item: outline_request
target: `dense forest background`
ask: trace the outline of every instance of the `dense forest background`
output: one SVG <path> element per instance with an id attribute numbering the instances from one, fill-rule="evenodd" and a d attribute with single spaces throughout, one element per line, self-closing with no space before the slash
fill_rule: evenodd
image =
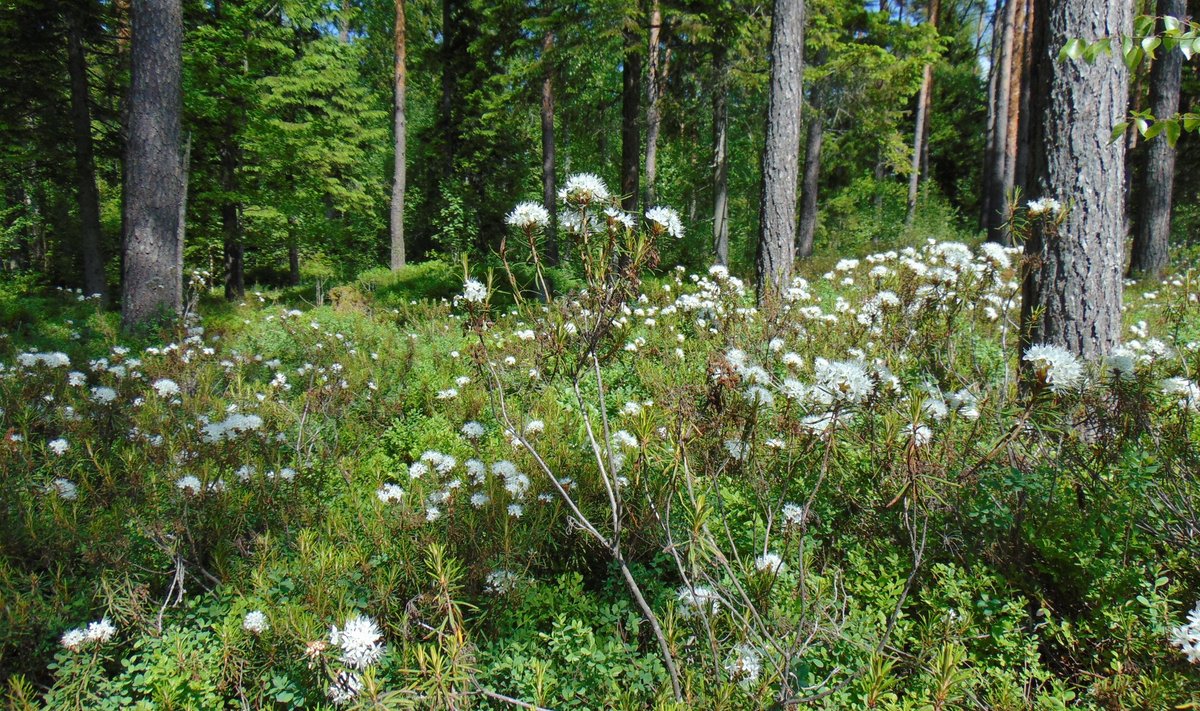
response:
<path id="1" fill-rule="evenodd" d="M 498 2 L 410 0 L 406 3 L 208 0 L 183 2 L 183 136 L 187 158 L 186 266 L 229 275 L 230 296 L 240 295 L 246 283 L 281 287 L 314 278 L 345 277 L 389 263 L 389 209 L 392 204 L 397 7 L 403 16 L 407 94 L 407 187 L 402 209 L 406 260 L 493 255 L 506 231 L 504 216 L 516 201 L 542 197 L 547 135 L 552 179 L 583 171 L 597 173 L 611 186 L 625 185 L 631 159 L 643 209 L 659 202 L 679 209 L 688 236 L 664 253 L 664 264 L 709 265 L 720 253 L 714 237 L 727 213 L 728 259 L 736 272 L 751 269 L 756 241 L 769 70 L 770 5 L 732 0 L 684 2 Z M 817 253 L 850 255 L 876 243 L 985 229 L 996 189 L 988 184 L 998 74 L 1013 69 L 1000 63 L 1008 3 L 985 0 L 811 0 L 807 5 L 802 147 L 801 233 L 807 222 Z M 48 284 L 85 289 L 83 255 L 93 230 L 110 289 L 120 281 L 122 177 L 130 61 L 130 6 L 126 0 L 7 0 L 0 21 L 0 250 L 5 270 L 29 272 Z M 1173 237 L 1180 246 L 1195 239 L 1200 218 L 1195 170 L 1178 170 Z M 1136 221 L 1144 140 L 1128 132 L 1132 221 Z M 1148 109 L 1152 82 L 1147 61 L 1130 78 L 1130 111 Z M 716 143 L 725 120 L 728 204 L 721 208 Z M 1197 64 L 1184 65 L 1181 106 L 1192 106 L 1200 94 Z M 1186 133 L 1179 144 L 1179 166 L 1195 164 L 1198 141 Z M 931 67 L 924 136 L 917 136 L 925 66 Z M 622 153 L 632 122 L 639 151 Z M 96 216 L 81 198 L 94 184 Z M 909 186 L 915 176 L 920 190 L 910 212 Z"/>

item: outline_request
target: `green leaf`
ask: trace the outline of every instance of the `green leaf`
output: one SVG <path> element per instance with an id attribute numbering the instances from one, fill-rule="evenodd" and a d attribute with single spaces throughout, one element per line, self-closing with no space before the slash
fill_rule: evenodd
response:
<path id="1" fill-rule="evenodd" d="M 1059 58 L 1060 62 L 1067 59 L 1076 60 L 1080 59 L 1085 49 L 1085 45 L 1083 41 L 1076 38 L 1068 41 L 1060 53 Z"/>
<path id="2" fill-rule="evenodd" d="M 1170 33 L 1179 32 L 1181 25 L 1180 21 L 1178 18 L 1171 16 L 1164 16 L 1162 19 L 1164 30 L 1165 32 Z"/>
<path id="3" fill-rule="evenodd" d="M 1143 39 L 1141 43 L 1141 47 L 1147 55 L 1153 58 L 1154 52 L 1162 43 L 1161 39 L 1155 36 L 1148 36 Z"/>
<path id="4" fill-rule="evenodd" d="M 1146 140 L 1152 140 L 1158 136 L 1164 129 L 1165 122 L 1157 122 L 1150 125 L 1145 129 L 1140 132 Z"/>
<path id="5" fill-rule="evenodd" d="M 1183 128 L 1188 131 L 1195 131 L 1200 130 L 1200 115 L 1194 114 L 1185 114 L 1183 117 Z"/>
<path id="6" fill-rule="evenodd" d="M 1165 122 L 1166 139 L 1170 148 L 1175 148 L 1181 134 L 1182 130 L 1180 123 L 1177 119 L 1171 119 Z"/>
<path id="7" fill-rule="evenodd" d="M 1109 143 L 1113 143 L 1119 139 L 1126 131 L 1130 124 L 1128 121 L 1123 121 L 1114 126 Z"/>
<path id="8" fill-rule="evenodd" d="M 1151 35 L 1154 31 L 1156 21 L 1156 17 L 1152 15 L 1138 15 L 1134 21 L 1134 35 L 1139 36 L 1146 36 Z"/>
<path id="9" fill-rule="evenodd" d="M 1125 64 L 1130 71 L 1134 71 L 1144 58 L 1145 54 L 1142 48 L 1138 46 L 1134 46 L 1125 53 Z"/>

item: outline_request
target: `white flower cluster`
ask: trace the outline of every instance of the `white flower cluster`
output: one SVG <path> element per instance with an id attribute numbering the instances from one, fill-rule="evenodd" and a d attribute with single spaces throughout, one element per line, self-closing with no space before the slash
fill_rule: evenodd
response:
<path id="1" fill-rule="evenodd" d="M 1187 617 L 1188 621 L 1172 630 L 1171 643 L 1179 648 L 1190 663 L 1200 664 L 1200 601 L 1195 608 L 1189 612 Z"/>
<path id="2" fill-rule="evenodd" d="M 505 569 L 496 569 L 486 575 L 486 581 L 485 588 L 488 592 L 499 595 L 507 594 L 515 589 L 520 583 L 522 579 L 520 575 Z"/>
<path id="3" fill-rule="evenodd" d="M 376 493 L 377 498 L 384 504 L 396 503 L 402 501 L 404 492 L 397 484 L 391 483 L 386 483 L 379 488 Z"/>
<path id="4" fill-rule="evenodd" d="M 677 212 L 672 208 L 661 206 L 656 206 L 646 211 L 646 217 L 652 224 L 653 231 L 664 233 L 675 239 L 682 239 L 684 232 L 683 224 Z"/>
<path id="5" fill-rule="evenodd" d="M 215 443 L 227 440 L 232 440 L 240 435 L 260 429 L 264 423 L 259 415 L 238 413 L 231 413 L 224 421 L 205 424 L 201 429 L 202 440 L 207 443 Z"/>
<path id="6" fill-rule="evenodd" d="M 1026 350 L 1023 359 L 1032 365 L 1039 380 L 1048 386 L 1053 392 L 1057 393 L 1080 388 L 1084 382 L 1084 373 L 1082 365 L 1078 358 L 1065 349 L 1057 346 L 1040 344 L 1031 346 Z"/>
<path id="7" fill-rule="evenodd" d="M 549 225 L 550 215 L 546 208 L 535 202 L 526 201 L 518 204 L 505 218 L 506 224 L 524 230 L 543 229 Z"/>
<path id="8" fill-rule="evenodd" d="M 602 179 L 591 173 L 577 173 L 568 177 L 564 185 L 558 192 L 559 200 L 573 206 L 585 206 L 606 201 L 610 198 L 610 194 Z"/>
<path id="9" fill-rule="evenodd" d="M 161 379 L 154 382 L 152 386 L 158 396 L 164 398 L 179 395 L 181 391 L 180 387 L 175 381 L 168 379 Z"/>
<path id="10" fill-rule="evenodd" d="M 816 401 L 824 405 L 832 405 L 836 403 L 853 405 L 865 402 L 874 393 L 875 385 L 862 363 L 850 361 L 830 361 L 818 358 L 814 365 L 814 385 L 813 396 Z"/>
<path id="11" fill-rule="evenodd" d="M 243 629 L 255 635 L 259 635 L 269 629 L 269 623 L 266 616 L 262 611 L 255 610 L 248 613 L 244 616 L 242 625 Z"/>
<path id="12" fill-rule="evenodd" d="M 785 565 L 781 556 L 773 552 L 768 552 L 757 557 L 755 561 L 755 567 L 758 572 L 769 575 L 777 575 L 784 569 Z"/>
<path id="13" fill-rule="evenodd" d="M 705 586 L 683 586 L 678 589 L 677 594 L 680 615 L 684 617 L 691 617 L 697 615 L 705 616 L 715 614 L 721 607 L 720 596 L 710 588 Z"/>
<path id="14" fill-rule="evenodd" d="M 1030 217 L 1040 217 L 1048 215 L 1052 217 L 1057 217 L 1063 212 L 1063 204 L 1055 198 L 1041 198 L 1027 202 L 1027 212 Z"/>
<path id="15" fill-rule="evenodd" d="M 464 301 L 470 303 L 483 303 L 487 298 L 488 294 L 486 286 L 482 283 L 475 279 L 467 279 L 464 283 L 463 292 L 459 298 Z"/>
<path id="16" fill-rule="evenodd" d="M 386 651 L 382 643 L 382 633 L 375 621 L 369 617 L 361 614 L 350 618 L 341 630 L 336 626 L 331 626 L 330 636 L 330 644 L 341 648 L 341 662 L 347 666 L 360 671 L 378 662 Z"/>
<path id="17" fill-rule="evenodd" d="M 72 652 L 77 652 L 87 646 L 95 644 L 103 644 L 111 640 L 116 633 L 116 627 L 105 617 L 100 620 L 91 622 L 84 628 L 78 628 L 72 629 L 63 634 L 60 641 L 63 647 Z"/>
<path id="18" fill-rule="evenodd" d="M 70 366 L 70 359 L 65 353 L 59 352 L 40 353 L 36 352 L 24 352 L 17 355 L 17 363 L 23 367 L 28 368 L 32 368 L 40 363 L 48 368 L 64 368 Z"/>
<path id="19" fill-rule="evenodd" d="M 747 645 L 740 645 L 735 648 L 730 660 L 726 665 L 726 670 L 732 679 L 738 681 L 745 686 L 749 686 L 758 680 L 762 668 L 760 651 L 755 648 Z"/>

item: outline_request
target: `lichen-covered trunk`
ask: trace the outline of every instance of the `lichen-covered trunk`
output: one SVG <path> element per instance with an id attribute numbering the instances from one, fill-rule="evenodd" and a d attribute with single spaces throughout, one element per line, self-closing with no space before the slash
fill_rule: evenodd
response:
<path id="1" fill-rule="evenodd" d="M 714 54 L 714 68 L 716 79 L 713 96 L 713 161 L 714 179 L 713 238 L 717 262 L 722 265 L 729 265 L 728 175 L 729 162 L 727 150 L 728 144 L 728 109 L 727 104 L 729 68 L 728 54 L 724 44 L 719 44 Z"/>
<path id="2" fill-rule="evenodd" d="M 404 210 L 406 187 L 406 23 L 404 0 L 395 0 L 394 41 L 394 91 L 393 124 L 394 135 L 393 154 L 394 173 L 391 202 L 389 210 L 390 236 L 390 266 L 394 271 L 403 268 L 406 262 L 404 223 Z"/>
<path id="3" fill-rule="evenodd" d="M 796 200 L 799 172 L 799 145 L 802 90 L 804 28 L 804 4 L 802 0 L 774 0 L 770 45 L 770 82 L 765 142 L 762 163 L 763 186 L 760 204 L 760 232 L 757 249 L 756 266 L 757 297 L 760 303 L 785 288 L 790 280 L 795 256 L 796 214 Z"/>
<path id="4" fill-rule="evenodd" d="M 69 11 L 68 42 L 68 66 L 70 81 L 71 115 L 75 152 L 75 163 L 80 221 L 80 254 L 83 270 L 84 290 L 89 295 L 100 295 L 102 300 L 107 300 L 107 289 L 101 243 L 100 209 L 96 179 L 86 58 L 82 38 L 82 27 L 78 13 Z"/>
<path id="5" fill-rule="evenodd" d="M 1143 181 L 1139 198 L 1139 212 L 1131 252 L 1129 270 L 1130 276 L 1160 277 L 1168 265 L 1169 255 L 1169 242 L 1176 157 L 1176 150 L 1160 135 L 1146 146 L 1144 156 Z M 1150 99 L 1152 114 L 1160 119 L 1174 116 L 1179 109 L 1183 56 L 1177 47 L 1169 52 L 1161 49 L 1150 70 Z M 1160 16 L 1184 17 L 1187 9 L 1185 0 L 1158 0 L 1158 12 Z"/>
<path id="6" fill-rule="evenodd" d="M 122 324 L 127 330 L 139 326 L 160 314 L 178 314 L 181 309 L 182 285 L 177 237 L 182 196 L 182 170 L 180 145 L 182 8 L 180 0 L 132 0 L 133 16 L 128 138 L 126 147 Z"/>
<path id="7" fill-rule="evenodd" d="M 1035 9 L 1039 30 L 1035 86 L 1044 87 L 1037 101 L 1040 119 L 1034 142 L 1032 197 L 1057 198 L 1067 212 L 1055 225 L 1045 219 L 1037 223 L 1026 246 L 1027 267 L 1023 285 L 1022 345 L 1051 342 L 1084 357 L 1106 352 L 1119 342 L 1120 333 L 1123 260 L 1125 143 L 1109 141 L 1113 126 L 1123 119 L 1127 107 L 1128 73 L 1120 57 L 1102 56 L 1093 63 L 1057 60 L 1060 50 L 1072 37 L 1090 40 L 1130 33 L 1133 9 L 1127 0 L 1039 0 Z"/>

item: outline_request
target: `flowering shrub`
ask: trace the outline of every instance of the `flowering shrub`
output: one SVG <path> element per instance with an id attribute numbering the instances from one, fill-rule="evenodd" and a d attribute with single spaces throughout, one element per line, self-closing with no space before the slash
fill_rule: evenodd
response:
<path id="1" fill-rule="evenodd" d="M 35 708 L 246 707 L 508 708 L 513 700 L 550 708 L 1161 708 L 1200 701 L 1196 625 L 1197 570 L 1200 323 L 1195 285 L 1184 275 L 1151 292 L 1129 291 L 1126 343 L 1087 362 L 1046 343 L 1017 353 L 1020 250 L 946 242 L 858 257 L 796 280 L 769 312 L 756 309 L 743 281 L 721 266 L 695 274 L 658 268 L 658 248 L 683 230 L 670 209 L 622 213 L 599 178 L 583 174 L 563 185 L 558 238 L 584 286 L 550 295 L 552 280 L 463 273 L 456 296 L 403 311 L 366 289 L 366 307 L 297 309 L 265 295 L 227 314 L 200 302 L 194 319 L 156 343 L 117 343 L 93 303 L 59 298 L 41 329 L 0 337 L 1 600 L 1 656 L 10 704 Z M 532 203 L 512 210 L 510 259 L 537 271 L 549 218 Z"/>

